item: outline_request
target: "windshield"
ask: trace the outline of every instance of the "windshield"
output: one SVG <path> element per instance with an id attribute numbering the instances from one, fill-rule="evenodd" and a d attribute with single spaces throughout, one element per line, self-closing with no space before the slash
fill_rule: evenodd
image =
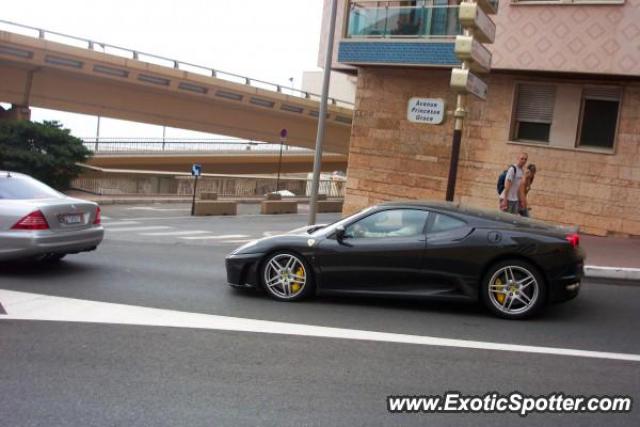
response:
<path id="1" fill-rule="evenodd" d="M 37 199 L 48 198 L 63 198 L 61 194 L 48 186 L 32 178 L 24 176 L 12 175 L 4 172 L 0 174 L 0 199 L 15 200 Z"/>
<path id="2" fill-rule="evenodd" d="M 335 231 L 336 227 L 347 224 L 351 221 L 356 217 L 361 215 L 373 209 L 373 207 L 368 207 L 364 209 L 347 217 L 346 217 L 328 225 L 310 234 L 313 236 L 324 236 L 330 234 Z"/>

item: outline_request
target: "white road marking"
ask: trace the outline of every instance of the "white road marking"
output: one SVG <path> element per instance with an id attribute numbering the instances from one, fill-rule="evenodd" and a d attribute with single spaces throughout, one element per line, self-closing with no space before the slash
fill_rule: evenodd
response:
<path id="1" fill-rule="evenodd" d="M 192 231 L 175 231 L 161 232 L 143 233 L 139 233 L 139 235 L 146 236 L 187 236 L 191 235 L 206 234 L 211 232 L 209 231 L 198 230 L 194 230 Z"/>
<path id="2" fill-rule="evenodd" d="M 231 244 L 246 243 L 252 241 L 252 239 L 244 239 L 242 240 L 226 240 L 219 242 L 222 243 L 233 243 Z"/>
<path id="3" fill-rule="evenodd" d="M 103 222 L 102 225 L 106 227 L 111 227 L 126 226 L 139 224 L 139 222 L 137 221 L 116 221 L 114 222 Z"/>
<path id="4" fill-rule="evenodd" d="M 211 235 L 201 236 L 185 237 L 181 237 L 182 239 L 191 240 L 210 240 L 231 239 L 240 239 L 249 237 L 251 236 L 238 234 L 239 235 Z"/>
<path id="5" fill-rule="evenodd" d="M 5 290 L 0 290 L 0 300 L 7 314 L 0 315 L 0 319 L 76 322 L 185 328 L 260 333 L 385 342 L 403 344 L 512 352 L 640 362 L 640 354 L 606 352 L 564 348 L 522 345 L 435 337 L 328 327 L 282 322 L 185 312 L 120 304 L 84 300 Z"/>
<path id="6" fill-rule="evenodd" d="M 107 228 L 106 230 L 111 233 L 112 232 L 125 232 L 146 231 L 168 229 L 172 228 L 173 227 L 165 226 L 142 226 L 140 227 L 131 227 L 111 228 Z"/>
<path id="7" fill-rule="evenodd" d="M 109 220 L 112 218 L 108 216 L 101 215 L 101 219 L 105 220 Z"/>

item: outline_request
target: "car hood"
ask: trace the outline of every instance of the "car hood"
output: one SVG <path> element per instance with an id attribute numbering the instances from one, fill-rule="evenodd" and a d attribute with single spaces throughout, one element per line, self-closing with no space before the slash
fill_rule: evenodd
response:
<path id="1" fill-rule="evenodd" d="M 317 238 L 306 233 L 290 233 L 279 235 L 266 237 L 249 242 L 232 251 L 230 255 L 265 253 L 282 247 L 287 249 L 304 248 L 308 248 L 314 246 L 320 239 Z"/>

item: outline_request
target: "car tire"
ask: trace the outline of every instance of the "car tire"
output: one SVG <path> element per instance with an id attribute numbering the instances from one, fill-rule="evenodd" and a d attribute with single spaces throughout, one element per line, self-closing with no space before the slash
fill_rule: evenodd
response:
<path id="1" fill-rule="evenodd" d="M 285 301 L 289 302 L 302 300 L 312 294 L 315 285 L 312 271 L 307 261 L 300 255 L 296 253 L 287 251 L 280 251 L 268 255 L 261 264 L 260 273 L 260 282 L 264 290 L 270 297 L 279 301 Z"/>
<path id="2" fill-rule="evenodd" d="M 536 267 L 527 261 L 512 259 L 499 262 L 491 266 L 483 278 L 481 289 L 481 299 L 486 307 L 495 315 L 503 318 L 515 320 L 529 318 L 540 312 L 545 305 L 547 298 L 547 284 L 544 277 Z"/>

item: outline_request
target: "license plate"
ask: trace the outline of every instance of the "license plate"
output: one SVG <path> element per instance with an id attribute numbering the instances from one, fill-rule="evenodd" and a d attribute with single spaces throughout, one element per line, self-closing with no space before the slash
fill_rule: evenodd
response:
<path id="1" fill-rule="evenodd" d="M 72 225 L 81 224 L 82 222 L 82 215 L 80 214 L 68 214 L 70 215 L 65 215 L 63 216 L 63 220 L 64 224 L 68 225 Z"/>

